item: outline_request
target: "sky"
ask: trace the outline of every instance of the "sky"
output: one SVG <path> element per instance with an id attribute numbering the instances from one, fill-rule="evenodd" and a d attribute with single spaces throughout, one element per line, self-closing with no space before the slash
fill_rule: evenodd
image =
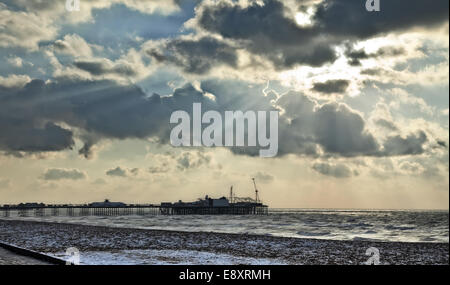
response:
<path id="1" fill-rule="evenodd" d="M 80 0 L 80 10 L 66 9 L 66 0 L 0 0 L 0 204 L 27 202 L 62 203 L 83 203 L 107 199 L 131 203 L 157 203 L 167 201 L 192 201 L 207 195 L 214 197 L 228 196 L 231 185 L 239 197 L 255 196 L 251 178 L 255 178 L 261 199 L 272 208 L 439 209 L 449 209 L 449 2 L 445 0 L 380 0 L 380 11 L 366 11 L 366 0 L 241 0 L 237 1 L 161 0 L 148 1 L 132 0 Z M 204 111 L 278 111 L 278 154 L 271 158 L 260 157 L 254 147 L 173 147 L 170 142 L 170 116 L 176 109 L 191 113 L 194 102 L 200 102 Z"/>

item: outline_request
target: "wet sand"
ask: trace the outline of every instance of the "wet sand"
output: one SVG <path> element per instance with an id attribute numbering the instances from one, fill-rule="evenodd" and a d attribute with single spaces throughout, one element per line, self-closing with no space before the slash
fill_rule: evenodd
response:
<path id="1" fill-rule="evenodd" d="M 370 258 L 366 254 L 366 250 L 371 247 L 378 248 L 380 264 L 449 264 L 449 243 L 415 243 L 393 242 L 351 241 L 342 241 L 290 238 L 257 235 L 196 232 L 186 232 L 122 228 L 28 221 L 0 220 L 0 240 L 9 243 L 45 253 L 54 254 L 65 252 L 67 248 L 72 247 L 79 249 L 81 255 L 85 252 L 112 253 L 110 252 L 155 250 L 164 251 L 189 251 L 199 253 L 208 253 L 228 255 L 250 259 L 259 259 L 272 260 L 281 264 L 363 264 Z"/>

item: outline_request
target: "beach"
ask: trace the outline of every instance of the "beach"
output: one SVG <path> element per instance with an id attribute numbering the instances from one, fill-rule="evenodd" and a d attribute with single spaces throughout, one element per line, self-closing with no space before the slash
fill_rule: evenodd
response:
<path id="1" fill-rule="evenodd" d="M 335 264 L 350 265 L 365 264 L 370 257 L 365 252 L 370 248 L 375 248 L 379 253 L 379 264 L 449 264 L 449 244 L 436 242 L 384 242 L 357 240 L 347 241 L 280 237 L 267 235 L 174 231 L 126 228 L 47 222 L 8 220 L 0 220 L 0 237 L 1 241 L 59 257 L 64 257 L 66 250 L 74 247 L 79 250 L 81 264 L 301 264 Z"/>

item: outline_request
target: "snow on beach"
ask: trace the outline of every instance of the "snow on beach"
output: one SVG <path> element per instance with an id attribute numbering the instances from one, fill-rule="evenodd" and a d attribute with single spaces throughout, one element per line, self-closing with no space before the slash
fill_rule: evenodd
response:
<path id="1" fill-rule="evenodd" d="M 380 264 L 449 264 L 449 243 L 425 243 L 379 242 L 359 240 L 344 241 L 293 238 L 256 235 L 203 232 L 187 232 L 120 228 L 71 224 L 26 221 L 0 220 L 0 240 L 20 246 L 62 257 L 67 248 L 74 247 L 79 248 L 81 264 L 90 264 L 364 264 L 369 257 L 364 254 L 369 247 L 375 247 L 380 251 Z"/>

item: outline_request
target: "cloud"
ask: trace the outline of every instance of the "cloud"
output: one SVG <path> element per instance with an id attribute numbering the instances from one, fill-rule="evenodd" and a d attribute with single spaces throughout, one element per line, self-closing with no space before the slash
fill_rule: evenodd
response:
<path id="1" fill-rule="evenodd" d="M 97 185 L 103 185 L 107 184 L 106 181 L 102 178 L 98 178 L 92 182 L 92 184 Z"/>
<path id="2" fill-rule="evenodd" d="M 91 45 L 86 42 L 83 38 L 76 34 L 66 34 L 63 39 L 57 40 L 53 43 L 53 47 L 56 52 L 77 57 L 91 57 L 93 53 Z"/>
<path id="3" fill-rule="evenodd" d="M 152 174 L 161 173 L 165 173 L 169 171 L 170 169 L 168 162 L 163 162 L 158 166 L 151 166 L 148 168 L 148 172 Z"/>
<path id="4" fill-rule="evenodd" d="M 118 167 L 106 171 L 106 175 L 110 176 L 121 177 L 127 177 L 127 170 L 124 169 L 118 166 Z"/>
<path id="5" fill-rule="evenodd" d="M 321 82 L 314 83 L 312 90 L 322 93 L 327 94 L 340 93 L 344 93 L 347 89 L 349 85 L 350 81 L 341 79 L 339 80 L 330 80 L 320 83 Z"/>
<path id="6" fill-rule="evenodd" d="M 379 143 L 366 127 L 366 123 L 360 114 L 346 105 L 331 102 L 320 104 L 312 98 L 300 92 L 290 91 L 273 98 L 266 96 L 256 87 L 251 87 L 241 82 L 226 82 L 219 83 L 212 81 L 202 82 L 201 88 L 205 91 L 215 95 L 220 109 L 229 110 L 260 110 L 264 111 L 275 110 L 281 110 L 281 115 L 279 119 L 279 147 L 278 156 L 290 154 L 317 156 L 323 153 L 329 155 L 345 156 L 376 155 L 379 149 Z M 233 152 L 237 154 L 257 155 L 258 146 L 254 148 L 232 148 Z M 264 92 L 271 93 L 270 89 Z"/>
<path id="7" fill-rule="evenodd" d="M 99 142 L 99 137 L 94 134 L 86 133 L 80 135 L 80 137 L 84 144 L 83 145 L 78 151 L 78 154 L 83 156 L 84 158 L 89 159 L 93 159 L 97 156 L 96 155 L 101 148 Z"/>
<path id="8" fill-rule="evenodd" d="M 398 131 L 398 129 L 395 124 L 391 121 L 381 118 L 375 120 L 375 124 L 388 130 L 393 131 Z"/>
<path id="9" fill-rule="evenodd" d="M 213 68 L 225 64 L 233 67 L 237 67 L 237 54 L 235 49 L 224 42 L 211 37 L 202 37 L 198 39 L 191 38 L 177 39 L 169 41 L 165 41 L 158 44 L 148 44 L 145 49 L 147 54 L 159 62 L 169 62 L 181 67 L 186 73 L 204 74 Z"/>
<path id="10" fill-rule="evenodd" d="M 118 166 L 118 167 L 106 171 L 106 175 L 114 177 L 129 177 L 138 175 L 138 174 L 140 170 L 137 168 L 131 168 L 129 169 Z"/>
<path id="11" fill-rule="evenodd" d="M 404 171 L 406 174 L 410 174 L 415 175 L 422 174 L 425 170 L 423 166 L 420 163 L 408 161 L 402 161 L 399 165 L 400 170 Z"/>
<path id="12" fill-rule="evenodd" d="M 284 5 L 278 1 L 271 1 L 253 2 L 246 7 L 235 3 L 222 1 L 214 5 L 205 4 L 198 9 L 196 21 L 199 28 L 214 34 L 218 34 L 227 39 L 234 40 L 240 48 L 244 48 L 253 53 L 263 56 L 273 63 L 276 69 L 292 67 L 297 64 L 305 64 L 315 66 L 320 66 L 326 63 L 333 62 L 336 58 L 336 54 L 328 39 L 318 36 L 320 32 L 317 27 L 300 27 L 295 21 L 294 17 L 288 17 L 289 13 Z"/>
<path id="13" fill-rule="evenodd" d="M 33 13 L 29 13 L 21 11 L 10 10 L 4 3 L 0 3 L 0 48 L 17 47 L 34 51 L 39 50 L 39 42 L 51 40 L 57 35 L 57 29 L 53 24 L 51 20 L 47 18 L 39 16 Z"/>
<path id="14" fill-rule="evenodd" d="M 25 12 L 38 14 L 39 16 L 55 19 L 65 20 L 71 23 L 77 23 L 92 20 L 92 11 L 100 9 L 108 9 L 114 5 L 123 5 L 128 8 L 142 13 L 151 14 L 158 13 L 163 15 L 167 15 L 179 11 L 180 8 L 177 0 L 154 0 L 150 1 L 134 0 L 109 0 L 111 1 L 95 0 L 85 1 L 81 0 L 80 11 L 76 13 L 69 13 L 66 9 L 66 1 L 52 0 L 48 0 L 44 1 L 40 0 L 4 0 L 6 5 Z"/>
<path id="15" fill-rule="evenodd" d="M 0 178 L 0 189 L 2 189 L 10 187 L 11 183 L 9 179 L 4 178 Z"/>
<path id="16" fill-rule="evenodd" d="M 320 105 L 305 95 L 297 92 L 289 92 L 279 98 L 276 104 L 285 110 L 286 117 L 291 119 L 282 128 L 280 132 L 280 144 L 279 151 L 282 154 L 297 153 L 310 154 L 318 154 L 318 145 L 326 152 L 344 156 L 373 155 L 377 153 L 379 146 L 373 135 L 366 129 L 365 122 L 361 115 L 351 109 L 346 104 L 330 103 Z"/>
<path id="17" fill-rule="evenodd" d="M 99 0 L 82 1 L 79 12 L 71 13 L 66 10 L 66 0 L 4 0 L 0 5 L 0 47 L 17 47 L 32 51 L 38 50 L 40 43 L 53 40 L 58 34 L 60 25 L 66 23 L 71 24 L 85 22 L 92 20 L 93 9 L 107 9 L 116 4 L 121 4 L 130 9 L 149 14 L 157 13 L 167 15 L 179 11 L 178 1 L 174 0 L 154 0 L 150 1 L 132 0 L 113 0 L 109 1 Z"/>
<path id="18" fill-rule="evenodd" d="M 338 153 L 345 155 L 354 155 L 359 153 L 370 154 L 377 150 L 378 144 L 372 134 L 367 131 L 365 127 L 365 122 L 361 116 L 355 112 L 351 110 L 348 106 L 331 103 L 323 106 L 316 112 L 315 132 L 318 142 L 324 147 L 326 151 Z"/>
<path id="19" fill-rule="evenodd" d="M 350 177 L 354 175 L 358 175 L 358 172 L 354 171 L 352 171 L 349 167 L 344 164 L 319 163 L 318 162 L 313 164 L 312 169 L 322 174 L 327 176 L 331 176 L 337 178 L 346 178 Z"/>
<path id="20" fill-rule="evenodd" d="M 430 115 L 434 113 L 434 109 L 428 105 L 424 99 L 420 97 L 414 96 L 409 93 L 403 89 L 399 88 L 394 88 L 386 91 L 393 97 L 390 105 L 395 109 L 399 109 L 399 105 L 407 105 L 409 109 L 415 108 L 419 112 Z"/>
<path id="21" fill-rule="evenodd" d="M 377 35 L 386 34 L 390 32 L 401 31 L 417 28 L 431 28 L 448 22 L 448 17 L 449 2 L 445 0 L 437 0 L 426 4 L 421 0 L 411 0 L 406 3 L 401 0 L 389 0 L 382 4 L 382 11 L 378 13 L 368 13 L 365 8 L 365 4 L 360 1 L 334 0 L 324 0 L 318 6 L 313 20 L 321 25 L 323 31 L 330 34 L 347 38 L 366 39 Z"/>
<path id="22" fill-rule="evenodd" d="M 63 128 L 50 122 L 43 127 L 35 127 L 29 124 L 26 120 L 16 119 L 16 121 L 12 121 L 0 116 L 0 128 L 2 132 L 0 135 L 0 149 L 11 151 L 41 152 L 52 151 L 58 151 L 72 148 L 74 144 L 73 133 L 69 130 Z"/>
<path id="23" fill-rule="evenodd" d="M 348 59 L 348 63 L 353 66 L 360 66 L 361 64 L 361 60 L 370 59 L 370 58 L 387 57 L 396 57 L 402 55 L 406 53 L 405 49 L 402 47 L 397 47 L 388 46 L 378 49 L 376 52 L 372 53 L 367 53 L 364 49 L 356 50 L 350 47 L 349 46 L 345 52 L 345 54 Z"/>
<path id="24" fill-rule="evenodd" d="M 161 166 L 163 167 L 152 166 L 148 168 L 148 172 L 152 174 L 161 173 L 165 173 L 169 171 L 170 169 L 167 167 Z"/>
<path id="25" fill-rule="evenodd" d="M 194 152 L 193 152 L 187 151 L 189 152 L 184 152 L 177 157 L 176 156 L 177 168 L 180 170 L 187 170 L 191 169 L 198 168 L 204 165 L 208 165 L 211 161 L 211 156 L 200 151 Z"/>
<path id="26" fill-rule="evenodd" d="M 115 60 L 111 60 L 107 58 L 84 55 L 80 54 L 80 56 L 75 58 L 71 64 L 63 65 L 53 51 L 47 49 L 45 53 L 49 59 L 54 69 L 53 75 L 55 79 L 71 80 L 75 79 L 82 80 L 113 80 L 123 85 L 132 84 L 147 77 L 152 71 L 152 67 L 144 61 L 141 53 L 132 48 Z M 77 55 L 75 50 L 74 52 L 73 56 Z"/>
<path id="27" fill-rule="evenodd" d="M 78 68 L 88 72 L 93 75 L 97 75 L 114 74 L 131 77 L 136 75 L 136 73 L 130 65 L 124 64 L 113 64 L 110 60 L 106 59 L 98 59 L 96 60 L 84 60 L 74 61 L 74 65 Z"/>
<path id="28" fill-rule="evenodd" d="M 257 182 L 265 183 L 269 183 L 273 181 L 275 177 L 269 174 L 264 172 L 258 171 L 257 173 L 253 175 Z"/>
<path id="29" fill-rule="evenodd" d="M 416 178 L 422 178 L 429 183 L 430 179 L 436 179 L 446 177 L 441 174 L 448 175 L 448 153 L 442 156 L 431 155 L 423 156 L 415 156 L 396 158 L 398 157 L 381 157 L 368 160 L 369 173 L 373 176 L 377 178 L 387 179 L 404 176 L 410 176 Z"/>
<path id="30" fill-rule="evenodd" d="M 357 1 L 328 0 L 312 3 L 303 3 L 311 8 L 311 25 L 299 25 L 296 16 L 299 10 L 289 3 L 275 0 L 265 0 L 261 1 L 205 1 L 196 6 L 196 17 L 184 24 L 195 32 L 189 37 L 185 36 L 167 40 L 157 48 L 152 44 L 150 49 L 144 48 L 145 52 L 158 61 L 170 62 L 182 68 L 187 73 L 204 74 L 210 70 L 225 65 L 235 67 L 241 61 L 240 52 L 249 52 L 246 56 L 251 58 L 249 64 L 255 67 L 262 64 L 253 62 L 256 56 L 264 59 L 272 64 L 272 68 L 279 70 L 289 69 L 299 65 L 318 67 L 334 62 L 338 57 L 336 47 L 343 45 L 349 47 L 356 42 L 385 34 L 417 28 L 431 28 L 444 24 L 448 21 L 448 3 L 444 0 L 434 1 L 432 5 L 424 5 L 423 1 L 418 0 L 410 1 L 407 6 L 414 9 L 407 8 L 403 2 L 395 0 L 385 4 L 381 13 L 368 13 L 364 5 Z M 351 65 L 360 65 L 360 60 L 379 57 L 393 57 L 404 53 L 404 49 L 388 46 L 370 54 L 363 50 L 346 49 L 345 53 Z M 199 52 L 203 52 L 206 56 L 200 59 Z"/>
<path id="31" fill-rule="evenodd" d="M 79 180 L 84 179 L 88 176 L 85 173 L 77 169 L 54 168 L 53 168 L 49 169 L 47 169 L 45 173 L 42 175 L 42 179 L 47 180 L 61 180 L 65 179 L 72 180 Z"/>
<path id="32" fill-rule="evenodd" d="M 384 143 L 384 148 L 383 155 L 416 155 L 424 153 L 424 149 L 423 144 L 428 141 L 427 136 L 423 131 L 420 131 L 416 134 L 411 134 L 406 137 L 403 137 L 399 135 L 393 136 L 388 137 Z"/>
<path id="33" fill-rule="evenodd" d="M 447 148 L 447 143 L 446 142 L 441 140 L 437 140 L 437 144 L 441 147 Z"/>
<path id="34" fill-rule="evenodd" d="M 291 91 L 281 95 L 276 99 L 265 97 L 260 86 L 250 86 L 240 81 L 206 81 L 195 87 L 191 83 L 177 89 L 170 96 L 148 95 L 139 87 L 132 85 L 120 85 L 111 81 L 73 81 L 61 79 L 53 82 L 32 81 L 21 88 L 13 89 L 0 95 L 0 125 L 4 131 L 0 135 L 0 149 L 8 151 L 27 151 L 31 152 L 63 150 L 73 148 L 75 136 L 85 142 L 79 153 L 88 157 L 97 143 L 104 139 L 151 138 L 160 143 L 168 143 L 171 126 L 168 122 L 171 113 L 176 110 L 184 110 L 191 114 L 193 102 L 202 102 L 202 109 L 223 112 L 227 110 L 282 110 L 279 122 L 279 156 L 290 154 L 315 156 L 328 155 L 351 157 L 356 156 L 411 155 L 424 153 L 426 137 L 411 135 L 405 139 L 394 133 L 384 141 L 384 145 L 370 132 L 362 115 L 345 104 L 333 102 L 319 103 L 310 97 L 301 93 Z M 195 159 L 189 154 L 179 158 L 178 168 L 187 169 L 205 160 L 200 153 Z M 257 155 L 258 147 L 230 148 L 235 154 Z M 214 100 L 208 94 L 213 94 Z"/>
<path id="35" fill-rule="evenodd" d="M 13 66 L 18 68 L 22 67 L 24 62 L 23 62 L 22 58 L 15 56 L 17 57 L 11 57 L 7 58 L 8 63 Z"/>
<path id="36" fill-rule="evenodd" d="M 174 91 L 173 97 L 162 97 L 156 94 L 149 97 L 139 88 L 135 86 L 122 86 L 110 81 L 72 81 L 44 82 L 40 80 L 33 80 L 24 87 L 11 90 L 0 94 L 0 124 L 2 131 L 0 135 L 0 149 L 6 150 L 35 151 L 48 151 L 68 149 L 74 145 L 72 131 L 61 127 L 52 122 L 62 122 L 90 135 L 83 136 L 86 140 L 86 145 L 81 153 L 88 154 L 91 146 L 102 138 L 114 138 L 119 139 L 156 137 L 163 141 L 167 142 L 170 129 L 169 118 L 172 111 L 179 109 L 192 110 L 192 102 L 199 100 L 207 104 L 209 100 L 193 87 L 189 85 Z"/>
<path id="37" fill-rule="evenodd" d="M 26 84 L 31 81 L 31 78 L 27 75 L 21 75 L 11 74 L 6 77 L 4 77 L 0 76 L 0 89 L 19 88 L 23 87 Z"/>
<path id="38" fill-rule="evenodd" d="M 442 85 L 447 84 L 448 82 L 449 73 L 448 62 L 447 61 L 436 64 L 427 65 L 422 69 L 418 71 L 412 71 L 407 69 L 397 70 L 390 68 L 378 67 L 368 68 L 361 70 L 360 75 L 366 75 L 366 80 L 372 80 L 384 84 L 407 85 L 421 85 L 425 86 Z"/>
<path id="39" fill-rule="evenodd" d="M 277 100 L 276 105 L 282 108 L 285 112 L 285 117 L 290 120 L 281 122 L 279 155 L 292 153 L 301 154 L 316 155 L 320 153 L 318 147 L 326 153 L 347 157 L 358 156 L 388 156 L 417 155 L 425 152 L 428 138 L 425 132 L 419 129 L 416 133 L 411 133 L 404 137 L 399 134 L 392 134 L 382 141 L 374 136 L 366 126 L 366 122 L 359 112 L 351 109 L 347 104 L 331 102 L 320 105 L 309 97 L 303 94 L 291 91 L 283 95 Z M 386 127 L 391 127 L 395 131 L 395 125 L 389 125 L 389 121 L 380 121 Z"/>

